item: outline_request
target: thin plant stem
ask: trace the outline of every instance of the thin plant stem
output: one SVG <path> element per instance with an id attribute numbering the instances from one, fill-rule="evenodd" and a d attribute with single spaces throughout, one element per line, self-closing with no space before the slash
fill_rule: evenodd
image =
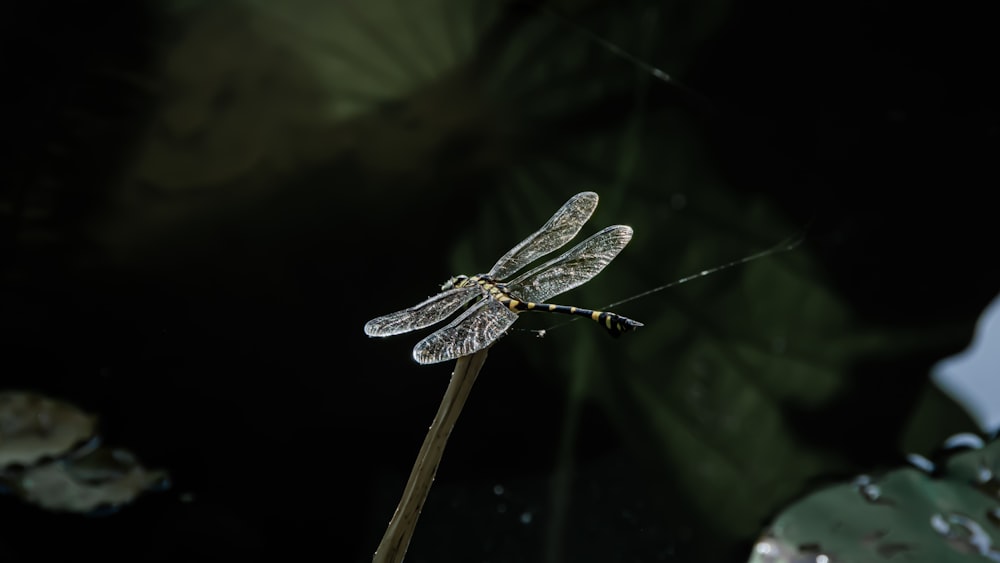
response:
<path id="1" fill-rule="evenodd" d="M 458 358 L 450 381 L 436 415 L 429 429 L 415 462 L 401 499 L 382 539 L 373 557 L 373 563 L 401 563 L 405 556 L 423 505 L 427 497 L 448 439 L 478 374 L 484 363 L 488 352 L 488 348 L 474 354 Z"/>

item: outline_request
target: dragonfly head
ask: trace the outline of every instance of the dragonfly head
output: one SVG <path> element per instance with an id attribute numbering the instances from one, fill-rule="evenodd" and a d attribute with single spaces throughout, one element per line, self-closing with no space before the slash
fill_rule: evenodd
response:
<path id="1" fill-rule="evenodd" d="M 441 286 L 441 290 L 444 291 L 465 286 L 470 276 L 464 275 L 458 275 L 451 278 L 447 281 Z"/>

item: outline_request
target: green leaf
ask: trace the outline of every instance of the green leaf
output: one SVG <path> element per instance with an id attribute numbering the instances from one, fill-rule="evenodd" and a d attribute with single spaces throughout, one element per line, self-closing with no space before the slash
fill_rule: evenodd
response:
<path id="1" fill-rule="evenodd" d="M 815 560 L 824 555 L 827 561 L 878 561 L 899 559 L 919 563 L 939 563 L 1000 560 L 1000 483 L 995 473 L 1000 467 L 1000 441 L 995 441 L 987 447 L 964 452 L 948 458 L 943 476 L 933 476 L 911 467 L 897 469 L 876 477 L 862 475 L 850 482 L 821 489 L 792 504 L 778 516 L 755 547 L 750 563 L 770 563 Z"/>

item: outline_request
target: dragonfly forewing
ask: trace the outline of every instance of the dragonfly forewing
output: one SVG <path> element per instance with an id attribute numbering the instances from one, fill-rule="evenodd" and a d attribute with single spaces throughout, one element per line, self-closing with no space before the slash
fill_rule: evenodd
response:
<path id="1" fill-rule="evenodd" d="M 476 286 L 470 286 L 451 289 L 440 293 L 412 307 L 370 320 L 365 324 L 364 331 L 369 336 L 389 336 L 417 330 L 437 323 L 447 317 L 476 296 L 482 295 L 482 291 Z"/>
<path id="2" fill-rule="evenodd" d="M 507 287 L 512 295 L 524 301 L 540 302 L 574 288 L 588 281 L 599 273 L 621 252 L 631 239 L 633 232 L 631 227 L 623 225 L 614 225 L 606 228 L 578 244 L 568 251 L 507 283 Z"/>
<path id="3" fill-rule="evenodd" d="M 503 334 L 518 318 L 517 312 L 512 311 L 495 299 L 488 298 L 472 306 L 448 325 L 438 330 L 418 343 L 413 350 L 413 358 L 420 364 L 440 363 L 477 352 L 489 346 Z"/>
<path id="4" fill-rule="evenodd" d="M 593 192 L 581 192 L 570 199 L 537 231 L 523 240 L 500 258 L 487 275 L 493 279 L 504 280 L 535 260 L 563 246 L 577 234 L 595 210 L 598 203 L 598 195 Z"/>

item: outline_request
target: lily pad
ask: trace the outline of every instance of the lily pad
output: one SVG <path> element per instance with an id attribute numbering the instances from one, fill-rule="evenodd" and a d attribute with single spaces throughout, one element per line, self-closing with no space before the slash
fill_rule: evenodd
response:
<path id="1" fill-rule="evenodd" d="M 24 500 L 47 510 L 83 513 L 117 509 L 148 490 L 160 490 L 170 485 L 166 471 L 146 469 L 128 450 L 100 445 L 100 436 L 96 434 L 96 417 L 85 413 L 72 404 L 32 393 L 10 391 L 0 393 L 0 483 Z"/>
<path id="2" fill-rule="evenodd" d="M 755 546 L 749 563 L 891 561 L 895 558 L 915 563 L 944 563 L 968 561 L 1000 561 L 1000 497 L 996 472 L 1000 470 L 1000 441 L 995 441 L 986 448 L 967 451 L 954 455 L 943 464 L 946 469 L 942 475 L 934 475 L 913 467 L 897 469 L 876 477 L 862 475 L 850 482 L 822 489 L 807 496 L 782 512 Z"/>
<path id="3" fill-rule="evenodd" d="M 113 511 L 130 502 L 146 491 L 166 489 L 169 485 L 169 478 L 164 470 L 151 470 L 142 466 L 130 451 L 119 448 L 101 447 L 90 451 L 76 452 L 65 458 L 33 467 L 24 472 L 13 484 L 19 496 L 25 500 L 47 510 L 84 513 Z"/>
<path id="4" fill-rule="evenodd" d="M 63 455 L 76 446 L 92 437 L 96 426 L 96 417 L 88 414 L 71 404 L 29 392 L 7 391 L 0 393 L 0 473 L 12 466 L 29 466 L 45 459 Z"/>

